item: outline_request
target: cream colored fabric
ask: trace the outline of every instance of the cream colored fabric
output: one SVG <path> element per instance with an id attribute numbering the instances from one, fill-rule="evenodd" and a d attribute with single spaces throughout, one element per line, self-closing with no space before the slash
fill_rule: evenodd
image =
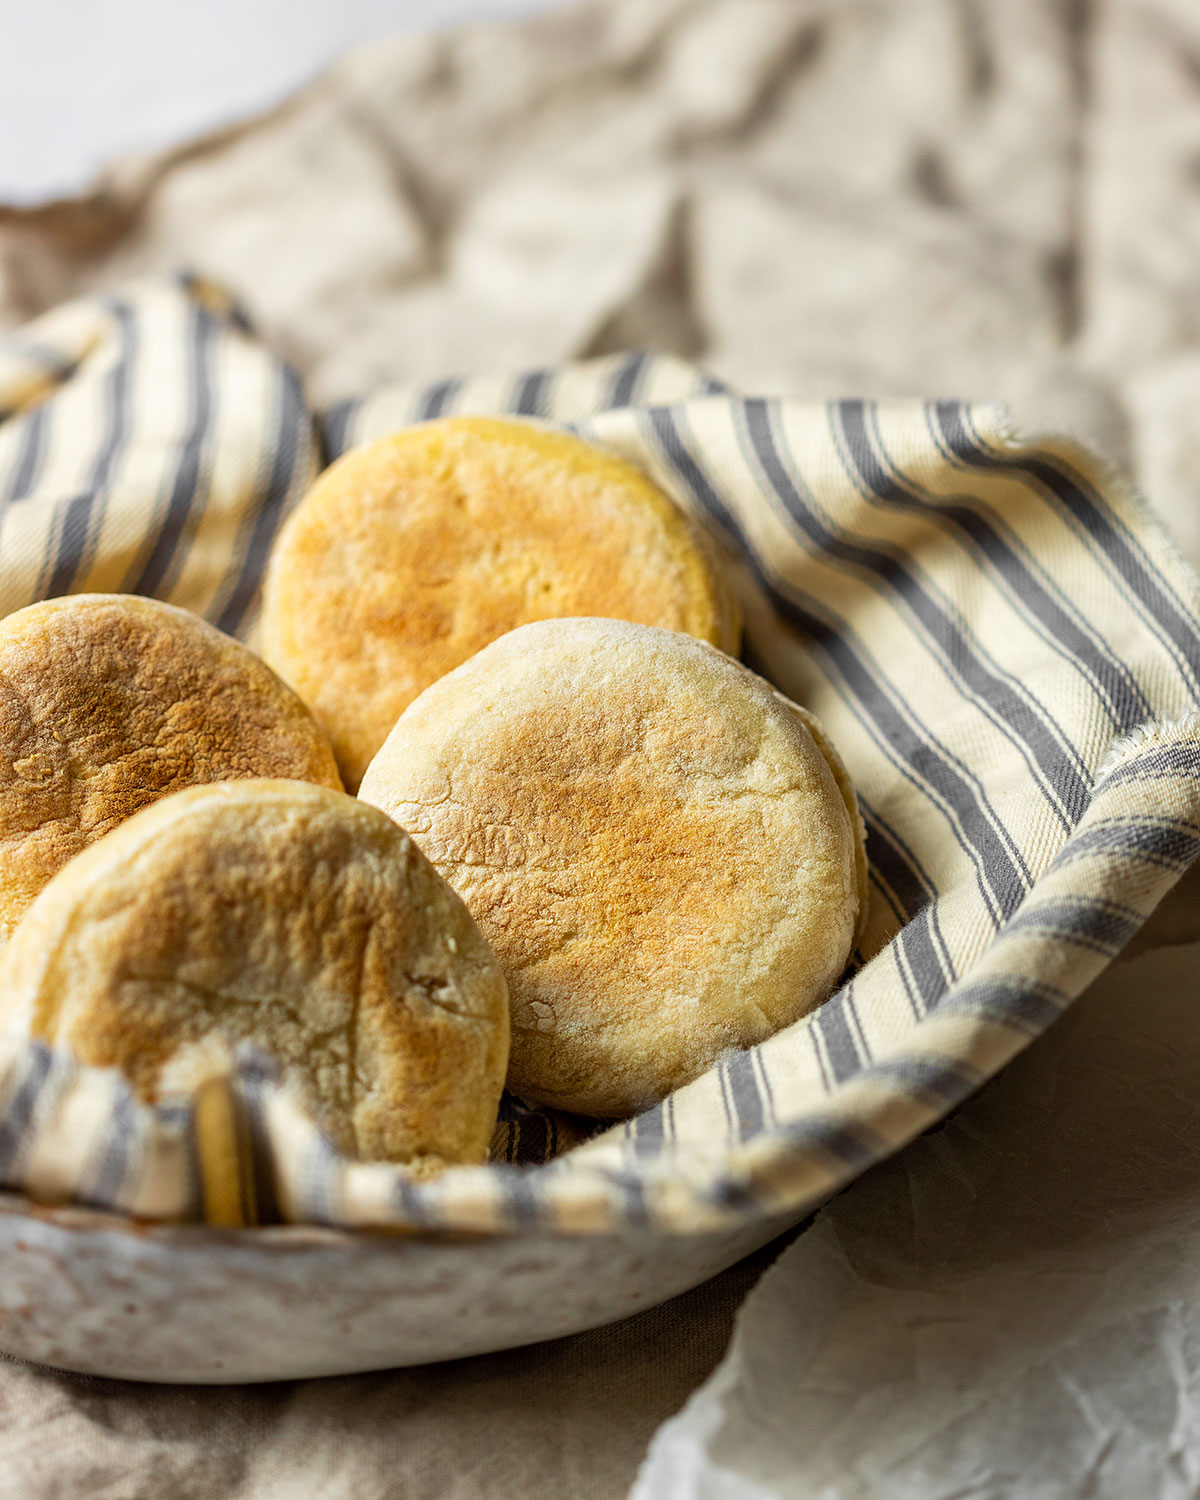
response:
<path id="1" fill-rule="evenodd" d="M 774 1246 L 673 1302 L 610 1327 L 526 1349 L 421 1368 L 309 1381 L 226 1388 L 153 1386 L 73 1376 L 0 1359 L 0 1500 L 310 1500 L 623 1500 L 656 1426 L 674 1412 L 720 1358 L 739 1302 L 776 1252 Z"/>
<path id="2" fill-rule="evenodd" d="M 276 526 L 313 477 L 320 459 L 298 376 L 251 335 L 228 295 L 211 283 L 180 273 L 142 285 L 133 301 L 121 295 L 88 298 L 59 307 L 0 345 L 0 545 L 6 562 L 0 576 L 0 612 L 6 614 L 37 599 L 72 592 L 129 592 L 153 595 L 207 617 L 229 634 L 246 634 L 256 604 L 259 579 Z"/>
<path id="3" fill-rule="evenodd" d="M 1024 428 L 1069 428 L 1110 457 L 1132 457 L 1153 503 L 1169 513 L 1187 545 L 1200 549 L 1192 499 L 1200 468 L 1185 418 L 1197 401 L 1195 253 L 1200 227 L 1192 164 L 1200 107 L 1186 60 L 1200 43 L 1200 18 L 1188 0 L 1107 0 L 1061 7 L 1025 0 L 590 0 L 523 23 L 380 41 L 348 57 L 303 95 L 261 121 L 157 158 L 117 163 L 83 200 L 0 217 L 0 322 L 11 328 L 71 295 L 185 263 L 228 283 L 324 404 L 391 380 L 432 380 L 467 371 L 503 371 L 647 345 L 698 359 L 744 388 L 804 395 L 937 395 L 1009 401 Z"/>
<path id="4" fill-rule="evenodd" d="M 514 1167 L 525 1123 L 505 1112 L 490 1164 L 411 1184 L 400 1168 L 339 1157 L 265 1058 L 247 1054 L 229 1080 L 236 1111 L 284 1220 L 534 1234 L 615 1232 L 646 1222 L 678 1234 L 805 1210 L 943 1115 L 1046 1028 L 1124 944 L 1200 850 L 1200 585 L 1144 510 L 1093 457 L 1066 438 L 1015 439 L 996 409 L 953 402 L 813 402 L 733 396 L 689 366 L 635 354 L 551 370 L 390 389 L 334 409 L 322 423 L 327 453 L 435 412 L 496 411 L 563 423 L 641 468 L 708 531 L 740 593 L 747 660 L 824 722 L 855 780 L 868 833 L 870 904 L 852 975 L 820 1009 L 745 1052 L 733 1052 L 661 1104 L 530 1171 Z M 123 536 L 142 525 L 185 562 L 191 535 L 207 535 L 206 569 L 237 580 L 249 622 L 257 570 L 289 494 L 274 477 L 295 474 L 306 420 L 281 425 L 277 400 L 239 401 L 239 416 L 278 444 L 251 478 L 233 464 L 235 503 L 221 483 L 223 384 L 167 337 L 195 350 L 208 317 L 215 348 L 247 339 L 241 319 L 187 282 L 133 288 L 102 305 L 108 331 L 75 367 L 55 330 L 86 320 L 84 310 L 53 315 L 19 335 L 11 362 L 37 357 L 59 371 L 55 387 L 33 400 L 15 379 L 6 391 L 9 504 L 0 519 L 41 518 L 32 577 L 44 577 L 51 554 L 62 586 L 105 567 L 104 520 L 123 515 Z M 200 1217 L 194 1108 L 186 1097 L 151 1108 L 39 1043 L 0 1048 L 0 1183 L 29 1193 L 155 1216 Z M 158 432 L 181 370 L 193 381 L 192 422 L 165 472 L 145 481 L 136 467 L 140 431 Z M 61 452 L 92 478 L 83 492 L 55 487 Z M 90 430 L 65 422 L 78 407 L 96 413 Z M 566 1143 L 545 1119 L 546 1155 Z"/>

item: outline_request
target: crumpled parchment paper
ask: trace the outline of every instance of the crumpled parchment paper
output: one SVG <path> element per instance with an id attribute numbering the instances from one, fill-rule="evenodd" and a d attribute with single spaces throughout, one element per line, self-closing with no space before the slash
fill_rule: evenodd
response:
<path id="1" fill-rule="evenodd" d="M 1138 953 L 1114 966 L 1046 1036 L 946 1124 L 855 1184 L 829 1206 L 768 1271 L 739 1314 L 731 1349 L 712 1377 L 656 1435 L 632 1500 L 1029 1500 L 1181 1500 L 1200 1489 L 1200 942 Z M 1200 880 L 1193 874 L 1156 920 L 1149 941 L 1199 935 Z"/>

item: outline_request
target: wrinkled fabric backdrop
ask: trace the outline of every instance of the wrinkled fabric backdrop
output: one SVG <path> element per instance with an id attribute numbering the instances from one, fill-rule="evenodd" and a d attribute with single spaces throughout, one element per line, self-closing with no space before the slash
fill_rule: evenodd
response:
<path id="1" fill-rule="evenodd" d="M 610 0 L 516 24 L 372 44 L 271 115 L 164 155 L 114 164 L 88 196 L 32 211 L 0 210 L 0 327 L 13 327 L 69 295 L 185 264 L 225 283 L 304 377 L 312 400 L 324 404 L 386 381 L 530 367 L 639 345 L 678 352 L 747 390 L 808 395 L 917 395 L 1007 399 L 1025 429 L 1068 429 L 1133 473 L 1193 561 L 1200 561 L 1200 13 L 1192 0 Z M 148 1390 L 0 1366 L 0 1499 L 238 1497 L 618 1497 L 626 1492 L 652 1433 L 716 1363 L 762 1258 L 659 1312 L 552 1346 L 428 1370 L 240 1391 Z M 1031 1197 L 1043 1213 L 1088 1190 L 1068 1152 L 1047 1163 L 1013 1121 L 1028 1119 L 1022 1087 L 1044 1102 L 1044 1132 L 1084 1148 L 1092 1184 L 1134 1120 L 1141 1162 L 1170 1161 L 1174 1195 L 1200 1178 L 1172 1147 L 1193 1110 L 1154 1115 L 1154 1097 L 1195 1097 L 1167 1015 L 1153 1083 L 1061 1100 L 1126 1125 L 1074 1134 L 1054 1118 L 1055 1047 L 1109 1067 L 1122 1058 L 1119 996 L 1109 995 L 1036 1047 L 997 1105 L 985 1094 L 952 1123 L 966 1145 L 908 1154 L 845 1194 L 814 1247 L 859 1235 L 864 1213 L 912 1240 L 912 1225 L 888 1203 L 966 1202 L 986 1216 L 988 1174 L 1004 1161 L 1003 1235 L 984 1253 L 973 1216 L 971 1267 L 1014 1253 L 1013 1216 Z M 672 1443 L 660 1443 L 644 1494 L 748 1495 L 705 1478 L 695 1445 L 671 1468 Z M 820 1495 L 887 1493 L 895 1472 L 810 1489 L 764 1458 L 758 1483 Z M 1033 1493 L 970 1464 L 943 1485 L 927 1472 L 924 1493 Z M 898 1277 L 883 1240 L 857 1258 L 885 1288 Z M 1153 1173 L 1125 1174 L 1103 1222 L 1127 1210 Z M 1191 1483 L 1182 1458 L 1197 1436 L 1190 1410 L 1173 1428 L 1179 1484 Z M 755 1363 L 743 1346 L 740 1366 L 719 1376 L 726 1395 Z M 1018 1424 L 1005 1441 L 1036 1461 L 1036 1444 Z M 717 1457 L 737 1469 L 735 1421 Z M 1175 1404 L 1195 1375 L 1183 1354 Z"/>
<path id="2" fill-rule="evenodd" d="M 1200 15 L 1188 0 L 658 0 L 612 0 L 509 25 L 397 39 L 349 55 L 308 91 L 266 118 L 164 155 L 115 165 L 86 199 L 0 216 L 0 322 L 12 326 L 71 294 L 185 262 L 228 284 L 307 379 L 312 398 L 323 403 L 386 381 L 525 367 L 640 345 L 676 351 L 759 393 L 1002 397 L 1036 427 L 1068 425 L 1132 467 L 1195 554 L 1200 548 L 1200 520 L 1186 501 L 1200 473 L 1188 419 L 1200 396 L 1197 247 L 1200 242 Z"/>

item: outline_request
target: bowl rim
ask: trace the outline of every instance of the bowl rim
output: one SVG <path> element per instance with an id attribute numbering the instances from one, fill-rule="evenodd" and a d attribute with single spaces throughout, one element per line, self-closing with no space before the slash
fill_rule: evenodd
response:
<path id="1" fill-rule="evenodd" d="M 481 1232 L 425 1226 L 387 1225 L 342 1226 L 307 1223 L 284 1223 L 227 1227 L 198 1222 L 141 1219 L 107 1210 L 67 1202 L 46 1204 L 7 1189 L 0 1189 L 0 1223 L 24 1220 L 60 1233 L 75 1235 L 117 1235 L 162 1249 L 197 1250 L 218 1247 L 229 1250 L 340 1251 L 366 1253 L 384 1248 L 397 1253 L 409 1252 L 416 1246 L 444 1249 L 478 1249 L 491 1244 L 541 1240 L 625 1240 L 641 1236 L 648 1240 L 716 1239 L 740 1226 L 729 1223 L 706 1223 L 689 1232 L 613 1222 L 585 1231 L 566 1232 L 544 1225 L 531 1234 L 528 1226 L 512 1225 Z M 781 1216 L 769 1213 L 758 1216 L 764 1222 Z M 786 1217 L 801 1220 L 811 1209 Z"/>
<path id="2" fill-rule="evenodd" d="M 231 1249 L 327 1250 L 380 1248 L 405 1249 L 415 1241 L 443 1246 L 480 1244 L 499 1239 L 520 1239 L 520 1234 L 472 1234 L 468 1232 L 385 1226 L 346 1227 L 306 1223 L 255 1225 L 228 1227 L 196 1222 L 148 1220 L 69 1202 L 43 1203 L 12 1191 L 0 1189 L 0 1222 L 25 1220 L 67 1234 L 116 1234 L 162 1248 L 194 1249 L 218 1246 Z"/>

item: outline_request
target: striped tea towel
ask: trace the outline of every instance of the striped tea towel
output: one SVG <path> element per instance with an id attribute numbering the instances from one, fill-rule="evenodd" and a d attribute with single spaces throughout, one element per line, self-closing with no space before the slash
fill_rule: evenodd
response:
<path id="1" fill-rule="evenodd" d="M 852 770 L 869 826 L 871 915 L 852 978 L 815 1014 L 719 1066 L 637 1119 L 587 1135 L 581 1123 L 505 1100 L 490 1163 L 415 1185 L 396 1167 L 340 1159 L 263 1057 L 244 1055 L 219 1098 L 139 1104 L 117 1076 L 28 1042 L 0 1043 L 0 1183 L 46 1201 L 72 1201 L 152 1218 L 265 1219 L 498 1233 L 613 1233 L 629 1225 L 689 1233 L 760 1216 L 800 1213 L 943 1115 L 1037 1035 L 1115 956 L 1200 850 L 1200 586 L 1141 504 L 1092 457 L 1064 438 L 1016 439 L 996 409 L 956 403 L 746 400 L 675 360 L 633 354 L 552 370 L 384 390 L 313 419 L 298 383 L 215 288 L 185 277 L 71 304 L 0 345 L 0 610 L 71 590 L 130 590 L 162 596 L 252 640 L 257 582 L 275 530 L 321 460 L 410 422 L 454 412 L 510 413 L 562 424 L 638 463 L 722 545 L 746 611 L 746 660 L 823 719 Z"/>

